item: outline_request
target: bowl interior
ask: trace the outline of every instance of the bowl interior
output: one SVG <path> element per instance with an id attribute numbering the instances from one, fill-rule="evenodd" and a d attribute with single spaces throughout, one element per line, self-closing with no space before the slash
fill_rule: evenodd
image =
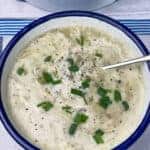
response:
<path id="1" fill-rule="evenodd" d="M 31 41 L 38 36 L 46 32 L 51 29 L 60 28 L 64 27 L 77 25 L 93 27 L 99 29 L 104 29 L 102 30 L 108 33 L 114 38 L 118 39 L 123 42 L 127 44 L 128 44 L 129 47 L 134 50 L 135 56 L 142 56 L 143 54 L 137 45 L 122 31 L 111 25 L 110 24 L 100 20 L 94 18 L 88 17 L 70 16 L 68 17 L 56 18 L 45 22 L 33 28 L 28 32 L 16 43 L 14 43 L 14 45 L 5 63 L 2 74 L 1 90 L 3 103 L 4 107 L 9 118 L 12 122 L 12 123 L 15 127 L 16 125 L 12 118 L 10 113 L 9 112 L 8 102 L 7 95 L 7 82 L 8 76 L 19 52 Z M 145 63 L 143 70 L 144 75 L 145 83 L 146 94 L 145 99 L 143 99 L 144 102 L 142 108 L 143 106 L 143 113 L 141 114 L 139 124 L 140 124 L 148 108 L 150 97 L 149 99 L 150 85 L 150 84 L 147 83 L 150 81 L 150 77 L 148 67 Z"/>

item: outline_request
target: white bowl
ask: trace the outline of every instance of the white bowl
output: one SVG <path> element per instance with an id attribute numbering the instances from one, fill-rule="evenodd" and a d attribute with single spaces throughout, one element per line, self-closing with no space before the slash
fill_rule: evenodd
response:
<path id="1" fill-rule="evenodd" d="M 31 149 L 38 149 L 33 145 L 19 133 L 19 130 L 15 128 L 15 124 L 10 117 L 9 112 L 7 105 L 7 81 L 8 75 L 15 61 L 18 54 L 24 47 L 27 44 L 35 38 L 51 29 L 56 28 L 63 27 L 71 25 L 77 25 L 88 26 L 92 27 L 101 28 L 105 31 L 109 32 L 112 35 L 119 38 L 121 41 L 125 42 L 140 55 L 145 55 L 149 53 L 138 37 L 133 34 L 129 29 L 118 22 L 107 17 L 96 13 L 80 11 L 68 11 L 66 12 L 61 12 L 46 16 L 34 21 L 19 32 L 15 36 L 9 43 L 2 54 L 0 56 L 1 57 L 0 62 L 0 87 L 1 85 L 0 94 L 0 118 L 6 129 L 13 138 L 21 145 L 26 149 L 30 150 Z M 137 127 L 130 137 L 129 137 L 114 149 L 120 150 L 125 149 L 138 139 L 141 134 L 143 133 L 149 122 L 150 114 L 150 95 L 149 97 L 150 89 L 150 64 L 145 64 L 143 69 L 146 86 L 146 97 L 144 101 L 143 114 L 141 114 L 139 123 Z"/>

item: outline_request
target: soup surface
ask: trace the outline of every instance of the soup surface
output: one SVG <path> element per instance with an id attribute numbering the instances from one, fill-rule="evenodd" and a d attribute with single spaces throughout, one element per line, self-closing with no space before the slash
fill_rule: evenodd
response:
<path id="1" fill-rule="evenodd" d="M 44 150 L 110 150 L 130 136 L 137 127 L 140 121 L 144 104 L 144 91 L 142 67 L 138 65 L 134 65 L 118 69 L 106 70 L 102 70 L 100 66 L 111 64 L 132 58 L 137 57 L 137 55 L 134 50 L 130 48 L 126 42 L 123 42 L 110 35 L 100 30 L 91 27 L 75 26 L 68 27 L 51 30 L 32 41 L 23 49 L 16 59 L 14 66 L 9 76 L 8 83 L 8 98 L 10 114 L 15 125 L 25 138 L 38 147 Z"/>

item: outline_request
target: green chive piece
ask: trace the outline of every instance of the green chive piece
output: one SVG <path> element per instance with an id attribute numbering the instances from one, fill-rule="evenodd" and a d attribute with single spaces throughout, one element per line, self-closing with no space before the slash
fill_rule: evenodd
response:
<path id="1" fill-rule="evenodd" d="M 45 56 L 44 62 L 48 62 L 51 61 L 52 57 L 53 56 L 47 56 L 46 58 Z"/>
<path id="2" fill-rule="evenodd" d="M 43 81 L 44 79 L 45 83 L 52 83 L 53 81 L 52 75 L 51 74 L 47 72 L 43 72 L 42 77 L 43 75 Z"/>
<path id="3" fill-rule="evenodd" d="M 82 91 L 81 90 L 72 88 L 71 90 L 71 94 L 77 95 L 83 98 L 84 102 L 86 103 L 84 104 L 88 104 L 85 98 L 85 93 Z"/>
<path id="4" fill-rule="evenodd" d="M 114 100 L 117 102 L 121 101 L 122 99 L 120 91 L 116 90 L 114 92 Z"/>
<path id="5" fill-rule="evenodd" d="M 52 84 L 54 85 L 62 83 L 62 80 L 53 80 Z"/>
<path id="6" fill-rule="evenodd" d="M 73 122 L 70 127 L 69 129 L 69 133 L 70 135 L 74 135 L 76 131 L 78 126 L 81 124 L 86 123 L 87 119 L 88 121 L 88 116 L 86 114 L 82 113 L 80 113 L 78 112 L 75 116 Z"/>
<path id="7" fill-rule="evenodd" d="M 48 111 L 53 107 L 53 104 L 49 101 L 45 101 L 40 103 L 36 106 L 39 107 L 41 107 L 43 110 Z"/>
<path id="8" fill-rule="evenodd" d="M 83 97 L 85 96 L 85 93 L 83 91 L 76 89 L 72 88 L 71 91 L 72 94 L 77 95 Z"/>
<path id="9" fill-rule="evenodd" d="M 67 106 L 63 106 L 62 109 L 63 110 L 67 113 L 70 113 L 70 115 L 73 111 L 71 106 L 65 105 Z"/>
<path id="10" fill-rule="evenodd" d="M 79 125 L 80 124 L 85 123 L 87 121 L 88 117 L 86 114 L 82 113 L 80 113 L 78 112 L 74 118 L 74 122 Z"/>
<path id="11" fill-rule="evenodd" d="M 82 88 L 84 89 L 89 87 L 90 85 L 91 79 L 86 79 L 83 81 L 82 81 L 81 85 L 82 83 Z"/>
<path id="12" fill-rule="evenodd" d="M 52 76 L 49 72 L 45 72 L 45 71 L 41 74 L 43 75 L 39 77 L 38 80 L 41 84 L 50 84 L 50 83 L 54 85 L 59 84 L 63 81 L 59 80 L 54 80 Z"/>
<path id="13" fill-rule="evenodd" d="M 106 96 L 109 91 L 110 93 L 110 90 L 109 89 L 105 89 L 101 87 L 99 87 L 97 91 L 98 94 L 103 97 L 104 96 Z"/>
<path id="14" fill-rule="evenodd" d="M 93 137 L 93 138 L 97 144 L 100 144 L 104 143 L 103 137 L 101 137 L 105 134 L 104 133 L 101 129 L 99 129 L 95 131 Z"/>
<path id="15" fill-rule="evenodd" d="M 68 58 L 67 61 L 71 64 L 69 65 L 73 65 L 74 64 L 74 60 L 72 58 Z"/>
<path id="16" fill-rule="evenodd" d="M 69 133 L 70 135 L 74 135 L 77 129 L 78 125 L 76 123 L 72 123 L 69 129 Z"/>
<path id="17" fill-rule="evenodd" d="M 79 71 L 79 67 L 78 66 L 74 64 L 75 65 L 71 65 L 69 68 L 69 69 L 71 72 L 75 72 Z"/>
<path id="18" fill-rule="evenodd" d="M 19 67 L 17 70 L 17 74 L 21 76 L 21 75 L 25 75 L 26 74 L 26 70 L 22 67 Z"/>
<path id="19" fill-rule="evenodd" d="M 85 37 L 81 34 L 79 38 L 76 38 L 76 42 L 82 47 L 84 46 L 85 42 Z"/>
<path id="20" fill-rule="evenodd" d="M 74 72 L 75 72 L 79 71 L 79 66 L 78 68 L 77 64 L 75 64 L 74 60 L 72 58 L 68 58 L 67 60 L 70 64 L 69 69 L 68 67 L 69 71 Z"/>
<path id="21" fill-rule="evenodd" d="M 100 58 L 104 57 L 103 56 L 101 53 L 97 53 L 94 55 Z"/>
<path id="22" fill-rule="evenodd" d="M 111 106 L 112 102 L 108 96 L 104 96 L 102 97 L 101 97 L 99 101 L 99 105 L 105 109 L 107 109 L 110 104 Z"/>
<path id="23" fill-rule="evenodd" d="M 123 101 L 122 104 L 124 108 L 125 111 L 128 111 L 129 109 L 129 105 L 127 101 Z"/>

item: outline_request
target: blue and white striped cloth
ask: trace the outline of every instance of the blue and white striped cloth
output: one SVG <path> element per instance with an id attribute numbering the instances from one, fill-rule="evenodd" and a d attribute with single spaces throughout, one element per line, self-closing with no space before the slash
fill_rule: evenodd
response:
<path id="1" fill-rule="evenodd" d="M 0 36 L 12 35 L 13 36 L 15 34 L 21 29 L 25 26 L 32 22 L 34 20 L 32 19 L 0 19 Z M 150 19 L 146 20 L 118 20 L 122 23 L 132 30 L 132 31 L 138 35 L 150 35 Z"/>

